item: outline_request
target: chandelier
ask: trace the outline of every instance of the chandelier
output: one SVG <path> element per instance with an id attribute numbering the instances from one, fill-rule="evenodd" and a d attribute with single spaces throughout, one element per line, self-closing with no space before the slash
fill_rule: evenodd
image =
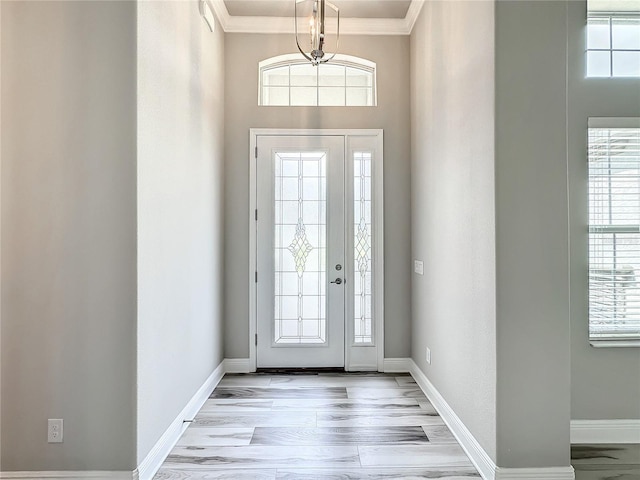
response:
<path id="1" fill-rule="evenodd" d="M 308 60 L 315 66 L 321 63 L 325 63 L 334 58 L 338 49 L 340 20 L 339 8 L 326 0 L 295 0 L 295 9 L 294 13 L 295 33 L 297 47 L 304 57 Z M 298 32 L 298 4 L 307 2 L 312 2 L 312 14 L 309 20 L 309 43 L 310 49 L 308 53 L 301 47 Z M 336 51 L 331 55 L 326 58 L 323 49 L 325 45 L 325 29 L 326 25 L 325 20 L 325 14 L 327 6 L 337 13 L 336 47 Z"/>

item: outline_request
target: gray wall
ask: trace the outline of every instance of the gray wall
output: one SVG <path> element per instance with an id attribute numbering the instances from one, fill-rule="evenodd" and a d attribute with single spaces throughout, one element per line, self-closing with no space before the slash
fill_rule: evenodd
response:
<path id="1" fill-rule="evenodd" d="M 494 2 L 426 2 L 411 37 L 412 219 L 412 253 L 414 258 L 425 261 L 424 276 L 413 274 L 412 358 L 429 378 L 491 457 L 495 459 L 496 447 L 495 221 L 494 192 Z M 432 364 L 425 363 L 426 346 L 432 350 Z"/>
<path id="2" fill-rule="evenodd" d="M 569 2 L 569 114 L 568 147 L 569 159 L 571 266 L 571 341 L 572 370 L 571 419 L 640 419 L 640 348 L 591 348 L 588 341 L 588 254 L 587 153 L 587 117 L 612 117 L 640 116 L 640 80 L 636 78 L 598 79 L 585 79 L 585 40 L 586 2 Z"/>
<path id="3" fill-rule="evenodd" d="M 504 468 L 569 466 L 570 342 L 569 313 L 566 113 L 566 2 L 499 2 L 428 2 L 412 35 L 412 247 L 415 258 L 425 260 L 425 276 L 413 276 L 413 357 L 497 465 Z M 432 349 L 432 365 L 424 361 L 426 346 Z"/>
<path id="4" fill-rule="evenodd" d="M 223 201 L 223 101 L 224 36 L 219 25 L 214 34 L 210 32 L 199 14 L 197 2 L 138 2 L 138 62 L 138 392 L 137 461 L 141 462 L 169 425 L 223 359 L 222 289 Z"/>
<path id="5" fill-rule="evenodd" d="M 290 35 L 226 34 L 225 43 L 225 76 L 226 80 L 225 135 L 225 203 L 226 207 L 225 230 L 225 328 L 225 356 L 229 358 L 246 358 L 249 354 L 248 300 L 249 296 L 248 256 L 249 184 L 249 128 L 384 128 L 385 263 L 385 275 L 394 281 L 385 283 L 385 357 L 407 357 L 410 352 L 410 187 L 409 62 L 409 37 L 364 37 L 342 36 L 340 52 L 369 59 L 378 64 L 378 107 L 257 107 L 258 61 L 277 55 L 294 52 L 296 48 Z"/>
<path id="6" fill-rule="evenodd" d="M 1 214 L 2 203 L 1 200 L 2 196 L 1 183 L 2 147 L 2 136 L 3 132 L 2 127 L 2 94 L 2 41 L 2 2 L 0 2 L 0 216 Z M 2 354 L 2 310 L 0 306 L 0 471 L 2 471 L 2 370 L 1 366 Z M 2 277 L 1 273 L 2 265 L 1 259 L 2 245 L 2 223 L 0 219 L 0 304 L 1 300 Z"/>
<path id="7" fill-rule="evenodd" d="M 544 467 L 569 465 L 570 351 L 566 121 L 566 1 L 541 2 L 533 1 L 500 1 L 496 3 L 496 145 L 495 177 L 496 203 L 497 421 L 497 464 L 502 467 Z"/>
<path id="8" fill-rule="evenodd" d="M 2 42 L 2 189 L 2 470 L 132 470 L 135 466 L 135 400 L 136 243 L 135 36 L 135 4 L 127 2 L 2 2 Z M 64 418 L 64 444 L 47 444 L 47 418 Z"/>

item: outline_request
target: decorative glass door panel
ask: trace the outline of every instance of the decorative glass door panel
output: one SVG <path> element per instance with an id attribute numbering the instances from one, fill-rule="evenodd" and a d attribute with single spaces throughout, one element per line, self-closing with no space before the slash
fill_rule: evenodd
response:
<path id="1" fill-rule="evenodd" d="M 353 240 L 354 266 L 354 344 L 369 344 L 373 343 L 372 328 L 372 201 L 372 152 L 355 151 L 353 155 L 353 200 L 354 236 Z"/>
<path id="2" fill-rule="evenodd" d="M 274 339 L 275 344 L 327 344 L 326 305 L 326 220 L 326 173 L 327 151 L 295 152 L 275 152 L 275 188 L 274 192 L 275 222 L 275 261 L 274 282 L 275 286 Z"/>
<path id="3" fill-rule="evenodd" d="M 344 365 L 345 257 L 344 136 L 258 136 L 257 141 L 258 153 L 256 158 L 258 219 L 257 226 L 257 367 L 338 367 Z"/>

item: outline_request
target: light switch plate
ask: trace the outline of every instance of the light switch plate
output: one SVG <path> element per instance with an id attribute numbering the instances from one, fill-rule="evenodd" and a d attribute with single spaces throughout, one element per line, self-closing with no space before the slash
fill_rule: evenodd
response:
<path id="1" fill-rule="evenodd" d="M 424 266 L 423 261 L 418 260 L 414 260 L 414 272 L 418 274 L 423 275 L 424 273 Z"/>

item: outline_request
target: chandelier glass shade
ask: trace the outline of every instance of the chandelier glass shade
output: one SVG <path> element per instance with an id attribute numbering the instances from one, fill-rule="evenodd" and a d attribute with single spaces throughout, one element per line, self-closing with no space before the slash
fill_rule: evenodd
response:
<path id="1" fill-rule="evenodd" d="M 340 17 L 339 8 L 335 5 L 325 0 L 294 0 L 295 4 L 294 18 L 296 43 L 301 54 L 315 66 L 330 61 L 337 54 L 339 39 Z M 301 47 L 298 28 L 298 16 L 299 4 L 306 3 L 312 3 L 312 12 L 309 21 L 309 50 L 307 51 Z M 324 50 L 326 42 L 326 17 L 327 7 L 336 13 L 337 19 L 337 25 L 335 45 L 335 50 L 331 55 L 327 56 Z"/>

